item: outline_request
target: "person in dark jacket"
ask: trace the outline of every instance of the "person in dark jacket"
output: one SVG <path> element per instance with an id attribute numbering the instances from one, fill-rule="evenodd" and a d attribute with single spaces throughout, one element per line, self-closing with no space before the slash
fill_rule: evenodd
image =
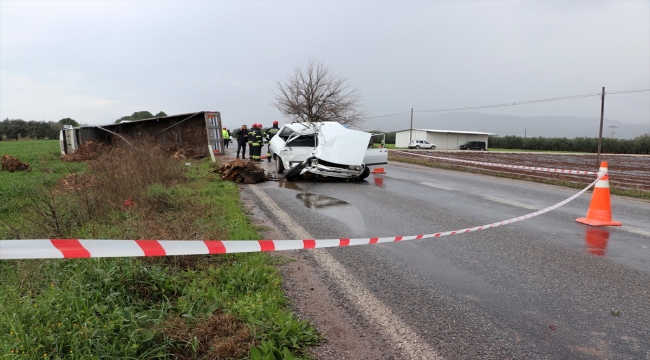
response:
<path id="1" fill-rule="evenodd" d="M 261 161 L 261 155 L 262 143 L 263 141 L 261 128 L 262 128 L 261 124 L 254 124 L 253 129 L 249 133 L 249 141 L 252 145 L 252 150 L 251 156 L 253 161 L 257 161 L 257 162 Z"/>
<path id="2" fill-rule="evenodd" d="M 237 158 L 239 158 L 239 154 L 241 149 L 242 155 L 242 159 L 245 159 L 246 150 L 246 146 L 248 141 L 248 130 L 246 125 L 242 125 L 241 129 L 240 130 L 237 134 L 237 141 L 238 145 L 237 152 Z"/>

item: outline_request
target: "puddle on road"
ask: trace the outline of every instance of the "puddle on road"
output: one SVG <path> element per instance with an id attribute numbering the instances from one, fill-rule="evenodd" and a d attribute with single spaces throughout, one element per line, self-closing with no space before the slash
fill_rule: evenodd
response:
<path id="1" fill-rule="evenodd" d="M 282 180 L 278 182 L 278 187 L 283 188 L 291 189 L 293 190 L 302 191 L 302 188 L 300 187 L 294 182 L 283 180 Z"/>
<path id="2" fill-rule="evenodd" d="M 587 228 L 585 234 L 585 242 L 587 250 L 590 253 L 597 256 L 603 256 L 605 255 L 608 242 L 610 236 L 610 232 L 608 230 L 600 228 Z"/>
<path id="3" fill-rule="evenodd" d="M 296 198 L 301 201 L 303 205 L 326 216 L 336 219 L 344 223 L 354 230 L 358 234 L 362 234 L 366 232 L 366 226 L 360 211 L 355 207 L 342 200 L 322 195 L 310 193 L 301 193 L 296 195 Z"/>

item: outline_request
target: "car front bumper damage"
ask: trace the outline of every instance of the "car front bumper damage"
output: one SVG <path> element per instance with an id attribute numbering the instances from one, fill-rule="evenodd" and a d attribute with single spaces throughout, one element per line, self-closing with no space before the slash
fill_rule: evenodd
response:
<path id="1" fill-rule="evenodd" d="M 301 173 L 301 175 L 306 175 L 307 173 L 325 177 L 348 178 L 352 178 L 359 177 L 363 171 L 363 170 L 346 169 L 337 167 L 326 166 L 321 164 L 311 165 L 305 167 Z"/>

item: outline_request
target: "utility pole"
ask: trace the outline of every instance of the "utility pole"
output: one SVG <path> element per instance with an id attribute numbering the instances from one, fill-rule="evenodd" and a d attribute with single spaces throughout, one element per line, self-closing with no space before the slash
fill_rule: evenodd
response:
<path id="1" fill-rule="evenodd" d="M 615 129 L 619 127 L 613 125 L 608 127 L 612 130 L 610 130 L 611 138 L 613 139 L 614 137 L 615 131 L 616 133 Z"/>
<path id="2" fill-rule="evenodd" d="M 599 135 L 598 144 L 597 161 L 597 165 L 600 165 L 600 159 L 601 147 L 602 139 L 603 121 L 604 109 L 605 91 L 605 87 L 602 87 L 601 102 L 601 115 L 600 120 Z"/>
<path id="3" fill-rule="evenodd" d="M 413 108 L 411 109 L 411 113 L 410 130 L 410 137 L 409 142 L 412 141 L 412 136 L 413 124 L 412 126 L 413 122 Z"/>

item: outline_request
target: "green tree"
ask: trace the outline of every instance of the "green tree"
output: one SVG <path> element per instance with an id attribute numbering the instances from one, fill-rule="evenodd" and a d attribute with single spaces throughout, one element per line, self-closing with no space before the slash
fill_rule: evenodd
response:
<path id="1" fill-rule="evenodd" d="M 139 112 L 135 112 L 130 116 L 125 116 L 115 121 L 115 123 L 119 123 L 123 121 L 133 121 L 145 119 L 152 118 L 160 116 L 166 116 L 166 115 L 163 111 L 159 112 L 159 114 L 164 114 L 162 115 L 158 115 L 154 116 L 151 112 L 147 111 L 137 111 Z"/>
<path id="2" fill-rule="evenodd" d="M 21 119 L 14 119 L 12 120 L 8 120 L 6 135 L 9 138 L 15 138 L 17 141 L 19 137 L 25 137 L 29 134 L 27 122 Z"/>
<path id="3" fill-rule="evenodd" d="M 80 125 L 78 122 L 73 119 L 69 118 L 64 118 L 58 121 L 58 123 L 62 125 L 71 125 L 74 127 L 79 127 Z"/>
<path id="4" fill-rule="evenodd" d="M 165 112 L 161 111 L 154 116 L 156 117 L 164 117 L 168 115 Z"/>

